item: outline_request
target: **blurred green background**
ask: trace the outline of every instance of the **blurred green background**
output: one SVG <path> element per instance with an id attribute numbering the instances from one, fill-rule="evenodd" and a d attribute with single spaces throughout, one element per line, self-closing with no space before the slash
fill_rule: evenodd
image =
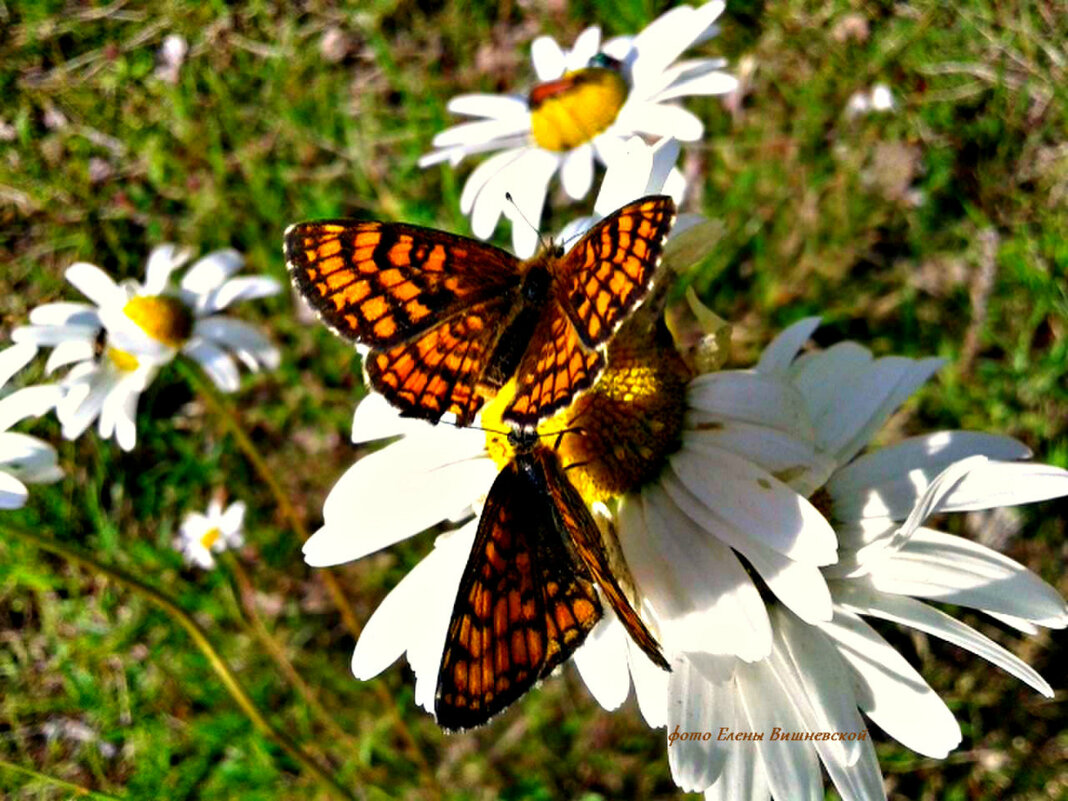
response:
<path id="1" fill-rule="evenodd" d="M 879 354 L 942 355 L 953 362 L 891 421 L 883 441 L 934 428 L 964 427 L 1015 435 L 1041 459 L 1068 468 L 1068 12 L 1064 2 L 762 2 L 729 2 L 720 37 L 694 52 L 728 57 L 745 90 L 726 105 L 716 98 L 686 102 L 706 123 L 706 139 L 684 150 L 690 208 L 723 221 L 723 236 L 692 281 L 708 305 L 735 325 L 735 362 L 745 366 L 778 330 L 801 315 L 823 315 L 818 343 L 854 336 Z M 635 32 L 667 7 L 654 2 L 444 3 L 118 2 L 0 2 L 0 334 L 5 338 L 38 303 L 78 297 L 62 273 L 76 259 L 97 263 L 116 277 L 140 277 L 151 246 L 169 240 L 206 250 L 233 245 L 248 256 L 249 269 L 284 278 L 280 233 L 296 219 L 340 214 L 410 221 L 467 233 L 457 197 L 470 167 L 419 170 L 415 161 L 449 119 L 447 98 L 468 91 L 524 91 L 530 86 L 529 43 L 545 32 L 567 45 L 586 25 L 600 23 L 607 35 Z M 613 714 L 598 708 L 570 666 L 483 730 L 446 737 L 412 701 L 413 675 L 400 663 L 369 684 L 348 673 L 353 644 L 293 532 L 219 420 L 172 365 L 141 399 L 138 448 L 128 455 L 92 435 L 62 444 L 53 419 L 27 429 L 58 444 L 67 481 L 33 491 L 29 507 L 2 518 L 78 546 L 172 593 L 205 629 L 269 717 L 364 798 L 531 799 L 674 798 L 663 733 L 647 729 L 632 702 Z M 114 582 L 3 535 L 0 539 L 0 759 L 116 796 L 147 799 L 326 798 L 322 785 L 252 727 L 175 620 Z M 1023 640 L 966 612 L 960 615 L 1035 665 L 1059 692 L 1051 702 L 955 646 L 880 626 L 946 700 L 965 731 L 961 748 L 943 762 L 920 758 L 875 732 L 890 794 L 895 799 L 1068 798 L 1068 709 L 1065 705 L 1066 638 L 1060 633 Z M 284 354 L 280 371 L 246 378 L 237 399 L 244 424 L 310 528 L 318 525 L 323 496 L 357 454 L 347 440 L 352 408 L 362 395 L 356 354 L 320 326 L 300 323 L 285 295 L 237 312 L 269 329 Z M 224 569 L 204 574 L 185 568 L 171 544 L 183 513 L 202 509 L 219 485 L 250 504 L 244 562 L 260 615 L 346 736 L 324 729 L 256 640 Z M 946 527 L 1002 549 L 1067 593 L 1065 501 L 987 516 L 957 516 Z M 361 621 L 431 545 L 428 533 L 336 571 Z M 73 798 L 71 791 L 0 766 L 0 795 L 20 799 Z M 899 110 L 850 120 L 842 111 L 851 95 L 877 82 L 890 85 Z M 184 62 L 169 74 L 157 52 L 171 33 L 189 42 Z M 549 231 L 576 215 L 558 197 Z"/>

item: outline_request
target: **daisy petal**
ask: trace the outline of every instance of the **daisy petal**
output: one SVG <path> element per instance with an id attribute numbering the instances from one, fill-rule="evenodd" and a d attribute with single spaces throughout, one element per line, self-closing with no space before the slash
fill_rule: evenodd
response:
<path id="1" fill-rule="evenodd" d="M 688 427 L 693 428 L 717 422 L 737 421 L 771 427 L 805 440 L 814 440 L 815 434 L 805 410 L 805 401 L 796 388 L 782 377 L 753 371 L 725 371 L 702 375 L 690 382 L 687 394 L 687 400 L 691 410 L 688 414 Z"/>
<path id="2" fill-rule="evenodd" d="M 122 299 L 121 291 L 112 279 L 102 270 L 94 265 L 82 262 L 77 262 L 66 269 L 65 276 L 70 283 L 98 306 L 103 306 Z"/>
<path id="3" fill-rule="evenodd" d="M 184 275 L 180 283 L 181 289 L 198 294 L 206 294 L 218 289 L 235 273 L 244 265 L 244 257 L 236 250 L 228 248 L 211 252 L 195 262 Z"/>
<path id="4" fill-rule="evenodd" d="M 27 366 L 37 353 L 38 348 L 33 343 L 19 343 L 0 351 L 0 388 L 4 387 L 13 376 Z"/>
<path id="5" fill-rule="evenodd" d="M 978 543 L 921 527 L 900 550 L 872 567 L 870 580 L 873 587 L 887 593 L 920 597 L 1018 617 L 1046 627 L 1063 628 L 1068 624 L 1068 606 L 1055 590 L 1019 563 Z"/>
<path id="6" fill-rule="evenodd" d="M 282 285 L 278 280 L 264 276 L 240 276 L 225 282 L 216 292 L 209 295 L 209 301 L 205 309 L 206 314 L 222 310 L 237 302 L 273 296 L 281 291 Z"/>
<path id="7" fill-rule="evenodd" d="M 1053 698 L 1053 689 L 1037 672 L 1019 658 L 969 626 L 936 609 L 913 598 L 888 595 L 866 588 L 861 582 L 837 582 L 834 586 L 834 599 L 856 613 L 880 618 L 933 635 L 974 653 L 1020 679 L 1048 698 Z"/>
<path id="8" fill-rule="evenodd" d="M 772 341 L 763 351 L 755 369 L 760 372 L 766 373 L 783 372 L 787 370 L 811 335 L 819 325 L 821 321 L 819 317 L 808 317 L 797 321 L 789 326 Z"/>
<path id="9" fill-rule="evenodd" d="M 203 340 L 192 340 L 185 346 L 184 352 L 199 363 L 203 370 L 217 387 L 224 392 L 236 392 L 240 385 L 240 377 L 236 365 L 230 356 L 215 345 Z"/>
<path id="10" fill-rule="evenodd" d="M 452 113 L 489 119 L 527 118 L 529 111 L 526 100 L 520 97 L 507 95 L 475 93 L 456 96 L 449 101 L 446 107 Z"/>
<path id="11" fill-rule="evenodd" d="M 8 510 L 21 508 L 25 503 L 28 497 L 28 491 L 24 483 L 7 472 L 0 470 L 0 510 Z"/>
<path id="12" fill-rule="evenodd" d="M 566 68 L 566 57 L 559 45 L 551 36 L 544 35 L 536 38 L 531 45 L 531 60 L 538 80 L 543 82 L 554 80 L 562 76 Z"/>
<path id="13" fill-rule="evenodd" d="M 586 196 L 592 186 L 593 176 L 593 148 L 589 143 L 585 143 L 570 151 L 563 159 L 561 170 L 561 180 L 565 191 L 571 199 L 578 200 Z"/>
<path id="14" fill-rule="evenodd" d="M 627 665 L 627 635 L 610 607 L 606 607 L 603 618 L 592 630 L 581 647 L 574 654 L 574 663 L 591 694 L 604 710 L 612 711 L 622 705 L 628 696 L 630 688 L 630 675 Z"/>
<path id="15" fill-rule="evenodd" d="M 678 140 L 688 142 L 700 140 L 704 132 L 704 125 L 695 114 L 679 106 L 633 100 L 629 100 L 620 111 L 614 124 L 618 127 L 628 127 L 637 132 L 659 137 L 673 137 Z"/>
<path id="16" fill-rule="evenodd" d="M 685 658 L 679 658 L 673 662 L 667 693 L 672 702 L 669 706 L 667 725 L 668 732 L 696 733 L 713 732 L 734 716 L 735 696 L 732 684 L 714 685 Z M 699 792 L 710 786 L 717 778 L 722 770 L 725 756 L 723 749 L 717 748 L 714 740 L 704 740 L 699 737 L 679 739 L 668 747 L 668 759 L 672 777 L 677 785 L 685 792 Z"/>
<path id="17" fill-rule="evenodd" d="M 831 623 L 823 624 L 821 628 L 835 640 L 840 654 L 851 669 L 858 703 L 864 713 L 890 735 L 907 747 L 927 756 L 942 759 L 959 744 L 962 737 L 959 725 L 946 705 L 904 658 L 867 624 L 854 614 L 840 609 Z"/>
<path id="18" fill-rule="evenodd" d="M 567 55 L 565 65 L 566 71 L 574 71 L 587 67 L 589 62 L 600 50 L 601 34 L 599 26 L 591 26 L 582 31 L 575 40 L 570 51 Z"/>

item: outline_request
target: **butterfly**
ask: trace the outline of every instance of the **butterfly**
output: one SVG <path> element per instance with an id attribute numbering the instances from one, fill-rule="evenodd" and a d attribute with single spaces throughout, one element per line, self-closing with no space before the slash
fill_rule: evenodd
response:
<path id="1" fill-rule="evenodd" d="M 648 292 L 676 213 L 669 196 L 649 196 L 624 206 L 599 222 L 568 252 L 553 245 L 526 261 L 490 245 L 437 230 L 398 223 L 344 220 L 303 222 L 292 226 L 285 233 L 285 255 L 293 284 L 337 334 L 371 348 L 363 364 L 371 384 L 404 414 L 437 423 L 446 412 L 454 413 L 460 426 L 469 425 L 484 402 L 514 377 L 518 381 L 515 394 L 502 415 L 515 426 L 532 427 L 566 405 L 595 382 L 605 365 L 604 349 L 620 324 Z"/>
<path id="2" fill-rule="evenodd" d="M 435 714 L 440 727 L 451 730 L 472 728 L 488 721 L 571 656 L 602 616 L 602 606 L 594 584 L 598 585 L 635 641 L 662 669 L 671 670 L 656 640 L 631 605 L 612 572 L 599 529 L 582 498 L 565 475 L 555 451 L 543 444 L 534 431 L 512 430 L 508 439 L 517 453 L 491 485 L 455 601 L 440 665 L 435 696 Z"/>

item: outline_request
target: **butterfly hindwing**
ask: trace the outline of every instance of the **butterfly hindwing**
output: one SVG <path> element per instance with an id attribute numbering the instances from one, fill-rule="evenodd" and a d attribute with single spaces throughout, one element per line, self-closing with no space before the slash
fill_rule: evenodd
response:
<path id="1" fill-rule="evenodd" d="M 560 534 L 545 490 L 520 456 L 506 467 L 491 486 L 455 602 L 442 657 L 435 697 L 435 712 L 439 725 L 452 731 L 481 725 L 521 696 L 574 652 L 601 616 L 601 604 L 584 568 L 576 564 Z"/>

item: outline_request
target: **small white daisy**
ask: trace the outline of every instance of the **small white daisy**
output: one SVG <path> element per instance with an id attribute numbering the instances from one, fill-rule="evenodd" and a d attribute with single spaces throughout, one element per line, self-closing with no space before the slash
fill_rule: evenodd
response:
<path id="1" fill-rule="evenodd" d="M 695 9 L 686 5 L 671 9 L 635 36 L 618 37 L 602 43 L 599 27 L 588 28 L 577 38 L 572 49 L 565 52 L 551 37 L 542 36 L 532 44 L 532 60 L 539 82 L 527 96 L 477 94 L 456 96 L 447 106 L 450 111 L 476 118 L 439 133 L 433 141 L 434 150 L 419 161 L 422 167 L 449 160 L 454 166 L 469 155 L 500 150 L 471 173 L 461 194 L 461 211 L 471 216 L 472 232 L 481 239 L 491 237 L 502 213 L 511 219 L 524 218 L 537 226 L 552 177 L 559 171 L 564 190 L 573 200 L 585 197 L 593 183 L 595 158 L 608 166 L 609 173 L 629 170 L 625 141 L 634 135 L 690 141 L 700 140 L 704 129 L 700 119 L 677 104 L 685 96 L 726 94 L 736 87 L 735 79 L 721 70 L 725 63 L 719 59 L 676 60 L 685 50 L 716 35 L 715 21 L 725 8 L 722 0 L 715 0 Z M 513 248 L 519 257 L 530 257 L 537 247 L 537 234 L 528 224 L 512 225 Z M 515 205 L 505 202 L 509 192 Z"/>
<path id="2" fill-rule="evenodd" d="M 155 248 L 148 259 L 145 282 L 125 281 L 118 285 L 98 267 L 80 262 L 68 268 L 65 277 L 93 303 L 63 302 L 44 304 L 31 311 L 28 324 L 12 331 L 12 340 L 25 346 L 53 348 L 45 366 L 47 374 L 67 365 L 71 369 L 59 383 L 66 393 L 56 408 L 66 439 L 77 438 L 98 418 L 100 436 L 115 437 L 122 449 L 132 450 L 136 439 L 135 421 L 138 398 L 156 376 L 160 367 L 181 352 L 197 361 L 220 389 L 235 392 L 240 382 L 234 355 L 251 370 L 278 366 L 279 351 L 257 330 L 245 322 L 218 313 L 236 301 L 273 295 L 281 288 L 276 280 L 262 276 L 230 277 L 241 267 L 242 258 L 235 250 L 214 251 L 192 265 L 176 288 L 170 285 L 170 275 L 188 259 L 188 254 L 168 245 Z"/>
<path id="3" fill-rule="evenodd" d="M 897 107 L 891 90 L 884 84 L 875 84 L 870 91 L 858 91 L 851 95 L 845 106 L 845 115 L 851 119 L 871 113 L 880 113 L 894 111 Z"/>
<path id="4" fill-rule="evenodd" d="M 25 483 L 49 483 L 59 480 L 63 474 L 57 463 L 56 452 L 50 445 L 30 435 L 9 431 L 11 427 L 27 417 L 42 415 L 54 407 L 62 393 L 58 387 L 40 386 L 19 389 L 0 400 L 0 509 L 14 509 L 23 506 L 28 494 Z M 9 359 L 14 348 L 7 348 L 0 356 L 0 364 Z"/>
<path id="5" fill-rule="evenodd" d="M 180 534 L 174 546 L 182 552 L 188 562 L 204 569 L 214 568 L 215 560 L 213 555 L 229 549 L 240 547 L 244 543 L 243 526 L 246 508 L 244 503 L 239 501 L 231 504 L 224 510 L 221 502 L 214 498 L 210 503 L 206 514 L 195 512 L 187 514 L 181 523 Z"/>

